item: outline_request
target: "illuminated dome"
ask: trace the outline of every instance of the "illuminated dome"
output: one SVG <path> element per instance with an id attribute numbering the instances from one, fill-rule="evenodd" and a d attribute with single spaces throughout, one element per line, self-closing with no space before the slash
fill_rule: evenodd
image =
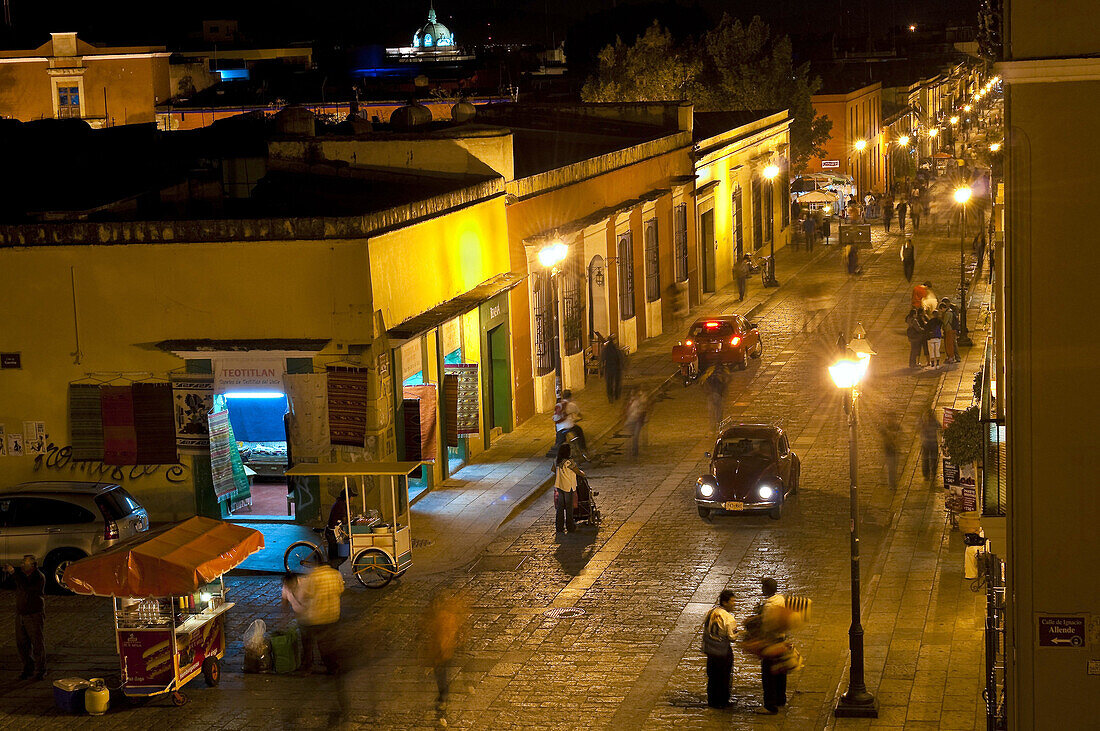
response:
<path id="1" fill-rule="evenodd" d="M 449 48 L 454 46 L 454 38 L 450 30 L 442 24 L 437 22 L 437 18 L 434 6 L 429 9 L 428 22 L 414 34 L 413 47 L 427 50 L 434 48 Z"/>

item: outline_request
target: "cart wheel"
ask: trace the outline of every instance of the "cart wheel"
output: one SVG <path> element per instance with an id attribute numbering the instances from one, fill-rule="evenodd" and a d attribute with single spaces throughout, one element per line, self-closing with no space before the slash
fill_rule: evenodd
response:
<path id="1" fill-rule="evenodd" d="M 210 687 L 216 687 L 220 681 L 220 661 L 215 657 L 208 657 L 203 661 L 202 668 L 203 673 L 206 684 Z"/>
<path id="2" fill-rule="evenodd" d="M 299 541 L 292 544 L 287 550 L 284 556 L 284 565 L 287 572 L 300 571 L 305 567 L 320 565 L 325 559 L 318 546 L 306 541 Z"/>
<path id="3" fill-rule="evenodd" d="M 187 696 L 183 693 L 179 691 L 175 691 L 171 693 L 171 699 L 174 706 L 180 707 L 186 704 L 189 700 Z"/>
<path id="4" fill-rule="evenodd" d="M 395 564 L 386 552 L 377 548 L 369 548 L 362 551 L 354 557 L 352 564 L 352 570 L 358 580 L 366 587 L 375 589 L 384 587 L 391 581 L 395 574 Z"/>

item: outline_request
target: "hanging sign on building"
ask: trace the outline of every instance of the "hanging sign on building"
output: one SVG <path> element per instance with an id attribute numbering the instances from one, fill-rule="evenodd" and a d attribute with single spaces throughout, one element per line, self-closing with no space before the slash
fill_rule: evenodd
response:
<path id="1" fill-rule="evenodd" d="M 821 160 L 821 169 L 839 169 L 840 165 L 840 160 Z"/>
<path id="2" fill-rule="evenodd" d="M 455 398 L 456 411 L 454 429 L 455 434 L 467 436 L 479 434 L 478 403 L 478 364 L 445 364 L 444 369 L 445 376 L 453 376 L 457 382 Z"/>
<path id="3" fill-rule="evenodd" d="M 1038 620 L 1038 643 L 1040 647 L 1084 648 L 1086 640 L 1085 616 L 1047 616 L 1039 615 Z"/>
<path id="4" fill-rule="evenodd" d="M 283 377 L 285 370 L 285 359 L 272 357 L 250 358 L 227 358 L 214 360 L 215 380 L 216 393 L 250 392 L 265 391 L 284 392 Z"/>

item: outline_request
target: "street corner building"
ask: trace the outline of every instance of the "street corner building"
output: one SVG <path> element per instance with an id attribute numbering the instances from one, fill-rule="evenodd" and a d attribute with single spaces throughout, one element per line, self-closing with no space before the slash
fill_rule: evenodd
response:
<path id="1" fill-rule="evenodd" d="M 395 109 L 388 124 L 324 123 L 305 107 L 239 115 L 193 131 L 158 131 L 153 123 L 91 130 L 80 121 L 61 129 L 42 122 L 12 123 L 3 130 L 12 158 L 0 220 L 0 298 L 12 316 L 0 336 L 0 426 L 4 431 L 0 477 L 6 484 L 37 480 L 101 480 L 123 484 L 159 521 L 200 514 L 214 517 L 261 516 L 308 522 L 324 516 L 337 491 L 317 477 L 286 477 L 294 464 L 402 459 L 429 463 L 411 481 L 414 494 L 440 483 L 534 413 L 553 409 L 555 358 L 561 359 L 565 388 L 583 389 L 600 335 L 615 335 L 626 350 L 672 327 L 672 291 L 698 304 L 729 282 L 735 257 L 789 240 L 787 112 L 695 114 L 690 105 L 675 103 L 625 105 L 486 105 L 469 121 L 439 122 L 420 104 Z M 549 241 L 563 243 L 567 253 L 556 273 L 539 264 L 538 251 Z M 69 167 L 63 184 L 52 174 L 61 164 Z"/>

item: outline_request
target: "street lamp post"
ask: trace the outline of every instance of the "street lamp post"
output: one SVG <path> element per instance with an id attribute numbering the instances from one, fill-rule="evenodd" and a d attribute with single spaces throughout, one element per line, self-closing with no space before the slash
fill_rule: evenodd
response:
<path id="1" fill-rule="evenodd" d="M 837 702 L 834 713 L 838 717 L 878 718 L 877 701 L 866 687 L 864 673 L 864 633 L 861 622 L 860 594 L 861 590 L 859 532 L 857 414 L 860 382 L 865 375 L 873 354 L 862 325 L 857 323 L 855 336 L 848 346 L 856 358 L 843 358 L 829 368 L 830 375 L 837 387 L 845 391 L 846 409 L 848 415 L 849 443 L 851 599 L 851 623 L 849 631 L 849 645 L 851 660 L 848 689 Z"/>
<path id="2" fill-rule="evenodd" d="M 775 277 L 774 222 L 774 205 L 771 210 L 766 211 L 765 215 L 772 217 L 771 235 L 769 240 L 770 246 L 770 254 L 768 266 L 768 279 L 762 284 L 766 287 L 777 287 L 779 284 Z M 762 173 L 769 186 L 773 185 L 775 179 L 780 171 L 777 165 L 770 164 L 763 169 Z M 771 197 L 774 201 L 774 190 Z M 789 206 L 789 201 L 784 203 Z"/>
<path id="3" fill-rule="evenodd" d="M 960 215 L 960 272 L 959 289 L 960 305 L 957 344 L 961 346 L 972 346 L 973 342 L 969 336 L 967 324 L 967 294 L 965 280 L 965 235 L 966 205 L 973 193 L 969 187 L 961 186 L 954 191 L 954 198 L 959 205 Z"/>
<path id="4" fill-rule="evenodd" d="M 553 334 L 550 345 L 555 372 L 555 383 L 556 395 L 560 394 L 563 388 L 563 378 L 560 345 L 557 280 L 560 275 L 559 264 L 568 256 L 568 246 L 559 239 L 555 239 L 540 249 L 537 256 L 540 264 L 548 270 L 550 280 L 552 301 L 551 309 L 552 330 Z"/>

